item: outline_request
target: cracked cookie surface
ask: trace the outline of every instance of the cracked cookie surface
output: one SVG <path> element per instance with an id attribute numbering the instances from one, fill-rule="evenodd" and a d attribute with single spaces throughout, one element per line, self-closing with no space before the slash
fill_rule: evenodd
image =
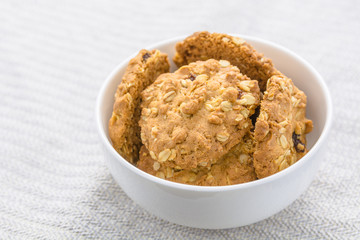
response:
<path id="1" fill-rule="evenodd" d="M 253 165 L 254 140 L 251 133 L 247 133 L 240 143 L 236 145 L 226 154 L 209 167 L 200 167 L 190 170 L 177 169 L 170 166 L 166 166 L 162 163 L 155 160 L 150 156 L 149 152 L 144 145 L 141 147 L 139 160 L 137 163 L 137 167 L 146 172 L 160 178 L 180 183 L 204 186 L 220 186 L 238 184 L 256 180 L 256 176 Z"/>
<path id="2" fill-rule="evenodd" d="M 307 99 L 305 94 L 294 85 L 292 80 L 282 75 L 271 77 L 267 84 L 267 89 L 264 93 L 263 100 L 261 101 L 260 114 L 256 121 L 255 128 L 255 132 L 256 148 L 254 154 L 254 166 L 258 178 L 264 178 L 282 170 L 293 164 L 306 154 L 306 139 L 305 134 L 310 133 L 313 127 L 312 121 L 307 119 L 305 116 Z"/>
<path id="3" fill-rule="evenodd" d="M 169 63 L 167 55 L 157 50 L 147 51 L 149 50 L 141 50 L 135 58 L 131 59 L 124 74 L 115 94 L 115 101 L 113 107 L 113 112 L 109 122 L 109 136 L 116 151 L 129 162 L 135 163 L 138 158 L 139 151 L 141 146 L 140 129 L 138 123 L 141 111 L 140 106 L 140 93 L 157 78 L 161 74 L 169 71 Z"/>
<path id="4" fill-rule="evenodd" d="M 142 92 L 142 111 L 139 123 L 141 127 L 141 140 L 148 150 L 151 157 L 164 165 L 179 169 L 193 169 L 199 166 L 208 167 L 229 151 L 233 146 L 239 143 L 252 126 L 249 116 L 253 114 L 260 101 L 260 91 L 256 80 L 252 80 L 241 74 L 238 68 L 231 65 L 228 61 L 222 60 L 218 61 L 212 59 L 203 62 L 199 61 L 182 67 L 175 72 L 160 75 L 156 81 Z"/>
<path id="5" fill-rule="evenodd" d="M 219 60 L 221 59 L 228 60 L 233 65 L 238 67 L 243 74 L 247 75 L 250 79 L 258 80 L 261 91 L 265 91 L 267 80 L 272 76 L 280 73 L 273 65 L 272 61 L 256 51 L 252 46 L 239 37 L 234 37 L 226 34 L 216 33 L 211 33 L 204 31 L 202 32 L 197 32 L 183 40 L 183 41 L 176 44 L 176 53 L 173 60 L 178 67 L 200 60 L 215 59 Z"/>

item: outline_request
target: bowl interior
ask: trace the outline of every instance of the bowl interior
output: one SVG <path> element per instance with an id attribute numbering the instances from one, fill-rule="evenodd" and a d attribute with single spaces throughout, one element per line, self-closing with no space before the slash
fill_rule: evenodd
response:
<path id="1" fill-rule="evenodd" d="M 270 42 L 246 36 L 236 35 L 243 38 L 252 45 L 257 51 L 262 53 L 267 57 L 272 59 L 276 68 L 293 80 L 295 85 L 307 95 L 307 117 L 313 121 L 314 125 L 313 131 L 307 135 L 307 147 L 311 150 L 325 130 L 329 128 L 331 115 L 331 103 L 328 91 L 321 77 L 314 68 L 301 58 L 292 52 L 280 46 Z M 106 144 L 112 148 L 110 139 L 108 133 L 108 121 L 111 116 L 115 92 L 130 59 L 136 55 L 136 53 L 118 66 L 107 79 L 99 95 L 97 106 L 98 122 L 101 135 L 107 138 Z M 175 46 L 176 42 L 181 41 L 185 37 L 179 37 L 174 39 L 168 40 L 149 47 L 146 49 L 157 49 L 168 54 L 171 65 L 171 72 L 178 69 L 172 61 L 175 51 Z"/>

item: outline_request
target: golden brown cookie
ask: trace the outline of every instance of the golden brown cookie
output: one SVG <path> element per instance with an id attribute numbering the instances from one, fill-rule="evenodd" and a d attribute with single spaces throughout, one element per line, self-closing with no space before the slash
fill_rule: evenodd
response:
<path id="1" fill-rule="evenodd" d="M 242 73 L 247 75 L 250 79 L 258 80 L 261 91 L 265 91 L 267 80 L 272 76 L 280 73 L 273 65 L 272 61 L 256 51 L 252 46 L 239 37 L 233 37 L 225 34 L 215 33 L 211 33 L 204 31 L 202 32 L 197 32 L 183 40 L 183 41 L 176 44 L 176 53 L 173 59 L 178 67 L 200 60 L 215 59 L 219 60 L 222 59 L 230 61 L 231 64 L 238 67 Z"/>
<path id="2" fill-rule="evenodd" d="M 240 143 L 235 146 L 226 154 L 209 167 L 200 167 L 190 170 L 175 169 L 175 168 L 168 166 L 164 166 L 164 164 L 153 159 L 144 145 L 141 148 L 140 155 L 140 159 L 137 163 L 138 168 L 150 174 L 168 180 L 180 183 L 205 186 L 219 186 L 243 183 L 256 180 L 256 176 L 253 165 L 253 159 L 252 157 L 254 149 L 254 140 L 249 132 Z"/>
<path id="3" fill-rule="evenodd" d="M 255 131 L 256 149 L 254 155 L 254 166 L 258 178 L 264 178 L 282 170 L 291 165 L 307 153 L 306 145 L 306 139 L 305 135 L 311 131 L 313 126 L 312 121 L 305 118 L 306 106 L 306 95 L 293 84 L 292 80 L 284 76 L 272 76 L 267 83 L 267 89 L 261 102 L 260 114 L 255 125 Z"/>
<path id="4" fill-rule="evenodd" d="M 142 92 L 142 111 L 139 123 L 141 127 L 141 140 L 154 159 L 168 166 L 174 165 L 180 169 L 193 169 L 199 166 L 208 167 L 223 155 L 227 153 L 233 146 L 240 142 L 242 138 L 249 130 L 252 125 L 249 116 L 253 114 L 260 101 L 259 97 L 260 93 L 257 82 L 241 74 L 238 68 L 230 65 L 228 61 L 222 60 L 218 61 L 213 59 L 204 62 L 200 61 L 182 67 L 175 72 L 160 75 L 155 82 Z"/>
<path id="5" fill-rule="evenodd" d="M 141 144 L 140 135 L 140 128 L 138 123 L 141 111 L 140 106 L 140 93 L 157 78 L 161 74 L 169 71 L 169 63 L 167 55 L 157 50 L 147 51 L 149 50 L 141 50 L 135 58 L 131 59 L 120 84 L 119 85 L 115 95 L 115 102 L 113 106 L 113 111 L 112 116 L 109 121 L 109 133 L 113 146 L 120 155 L 133 164 L 137 160 Z"/>

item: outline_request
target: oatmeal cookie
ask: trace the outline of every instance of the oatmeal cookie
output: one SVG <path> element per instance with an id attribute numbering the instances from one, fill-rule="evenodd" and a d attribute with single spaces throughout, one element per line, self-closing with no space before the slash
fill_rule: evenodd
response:
<path id="1" fill-rule="evenodd" d="M 114 149 L 123 157 L 130 162 L 133 163 L 137 160 L 141 144 L 140 135 L 140 128 L 138 124 L 141 112 L 140 107 L 140 93 L 157 78 L 161 74 L 169 71 L 169 63 L 167 55 L 157 50 L 147 51 L 149 50 L 141 50 L 135 58 L 131 59 L 122 80 L 117 89 L 115 96 L 115 101 L 113 107 L 113 112 L 109 122 L 109 133 Z"/>
<path id="2" fill-rule="evenodd" d="M 219 60 L 221 59 L 228 60 L 233 65 L 238 67 L 242 73 L 247 75 L 250 79 L 258 80 L 261 91 L 265 91 L 267 80 L 272 76 L 280 73 L 273 65 L 272 61 L 256 51 L 252 46 L 239 37 L 233 37 L 225 34 L 215 33 L 211 33 L 204 31 L 202 32 L 197 32 L 183 40 L 183 41 L 176 44 L 176 53 L 173 60 L 178 67 L 200 60 L 215 59 Z"/>
<path id="3" fill-rule="evenodd" d="M 150 155 L 156 160 L 169 166 L 175 163 L 175 168 L 184 169 L 192 169 L 199 166 L 208 167 L 223 155 L 227 153 L 233 146 L 240 142 L 242 138 L 249 130 L 252 125 L 249 117 L 253 114 L 260 101 L 259 97 L 260 91 L 256 80 L 252 80 L 241 74 L 238 68 L 231 65 L 228 61 L 211 59 L 203 62 L 199 61 L 182 67 L 175 72 L 160 75 L 155 82 L 142 92 L 142 111 L 139 123 L 141 127 L 141 140 L 148 150 Z"/>
<path id="4" fill-rule="evenodd" d="M 235 145 L 230 151 L 209 167 L 200 167 L 190 170 L 177 169 L 170 166 L 164 166 L 164 164 L 153 159 L 144 145 L 141 148 L 139 160 L 137 163 L 137 167 L 146 172 L 155 176 L 168 180 L 180 183 L 204 186 L 218 186 L 238 184 L 256 180 L 256 176 L 253 165 L 253 161 L 254 141 L 251 133 L 248 133 L 239 144 Z"/>
<path id="5" fill-rule="evenodd" d="M 255 131 L 256 149 L 254 153 L 254 166 L 258 178 L 262 178 L 269 176 L 286 168 L 294 163 L 307 153 L 305 135 L 311 131 L 313 126 L 311 120 L 306 119 L 305 115 L 306 107 L 306 95 L 293 84 L 292 80 L 284 76 L 272 76 L 267 83 L 267 89 L 261 102 L 260 114 L 255 125 Z"/>

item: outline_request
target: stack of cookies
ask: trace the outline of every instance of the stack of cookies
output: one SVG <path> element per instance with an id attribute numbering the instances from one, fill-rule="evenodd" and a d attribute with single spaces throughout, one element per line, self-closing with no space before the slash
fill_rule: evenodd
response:
<path id="1" fill-rule="evenodd" d="M 116 93 L 112 116 L 109 122 L 109 134 L 114 147 L 122 157 L 146 172 L 161 178 L 180 183 L 205 186 L 219 186 L 243 183 L 266 177 L 282 170 L 298 161 L 307 152 L 305 135 L 312 130 L 312 121 L 305 118 L 306 104 L 306 95 L 293 84 L 292 80 L 285 76 L 275 68 L 271 60 L 259 53 L 250 45 L 240 38 L 218 33 L 198 32 L 176 44 L 176 54 L 173 60 L 180 69 L 169 74 L 169 62 L 166 54 L 156 50 L 149 51 L 143 50 L 130 62 Z"/>

